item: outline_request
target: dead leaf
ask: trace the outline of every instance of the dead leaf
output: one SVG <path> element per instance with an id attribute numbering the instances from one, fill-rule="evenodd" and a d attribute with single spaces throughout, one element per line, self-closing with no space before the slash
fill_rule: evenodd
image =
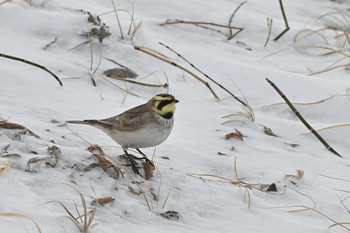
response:
<path id="1" fill-rule="evenodd" d="M 142 162 L 142 163 L 144 169 L 145 175 L 145 179 L 148 180 L 153 177 L 153 173 L 154 169 L 153 165 L 147 162 Z"/>
<path id="2" fill-rule="evenodd" d="M 99 155 L 100 153 L 100 155 L 104 154 L 104 153 L 101 147 L 95 144 L 96 145 L 91 145 L 91 146 L 87 148 L 89 152 L 94 153 L 97 151 Z"/>
<path id="3" fill-rule="evenodd" d="M 129 190 L 132 194 L 137 195 L 137 196 L 143 194 L 143 191 L 141 190 L 138 192 L 134 190 L 131 186 L 128 186 Z"/>
<path id="4" fill-rule="evenodd" d="M 114 203 L 115 199 L 111 197 L 104 197 L 100 198 L 94 199 L 92 203 L 91 204 L 93 205 L 97 203 L 98 204 L 103 205 L 111 203 Z"/>
<path id="5" fill-rule="evenodd" d="M 24 131 L 20 131 L 16 133 L 18 134 L 14 136 L 20 139 L 20 135 L 28 133 L 28 134 L 37 138 L 41 138 L 39 136 L 34 133 L 30 130 L 23 126 L 19 124 L 7 122 L 8 121 L 0 121 L 0 128 L 13 130 L 17 129 L 22 130 Z"/>
<path id="6" fill-rule="evenodd" d="M 90 165 L 85 169 L 89 169 L 91 170 L 92 168 L 99 167 L 111 177 L 117 179 L 119 179 L 120 173 L 124 179 L 124 175 L 122 171 L 122 170 L 114 165 L 103 156 L 102 155 L 94 154 L 92 155 L 98 159 L 98 163 L 95 163 Z"/>
<path id="7" fill-rule="evenodd" d="M 11 166 L 11 160 L 7 159 L 0 159 L 0 174 L 2 174 L 10 170 Z"/>
<path id="8" fill-rule="evenodd" d="M 235 129 L 236 132 L 232 132 L 230 133 L 225 135 L 225 139 L 229 139 L 233 138 L 234 139 L 238 139 L 243 141 L 243 137 L 245 137 L 239 130 Z"/>
<path id="9" fill-rule="evenodd" d="M 19 124 L 12 123 L 5 121 L 0 121 L 0 128 L 9 129 L 25 129 L 25 127 Z"/>

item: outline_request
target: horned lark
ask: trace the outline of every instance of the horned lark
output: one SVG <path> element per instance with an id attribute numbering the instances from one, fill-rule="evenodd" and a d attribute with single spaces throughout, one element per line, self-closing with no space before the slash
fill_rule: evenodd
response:
<path id="1" fill-rule="evenodd" d="M 128 157 L 134 172 L 140 174 L 136 166 L 138 164 L 131 155 L 127 151 L 128 148 L 134 148 L 142 155 L 145 160 L 153 165 L 153 164 L 139 148 L 143 148 L 156 146 L 162 143 L 167 139 L 173 128 L 174 120 L 175 104 L 179 102 L 175 97 L 169 94 L 158 94 L 151 99 L 146 103 L 128 110 L 116 116 L 104 119 L 97 120 L 67 121 L 67 123 L 81 124 L 85 124 L 93 126 L 103 131 L 121 146 L 124 152 Z"/>

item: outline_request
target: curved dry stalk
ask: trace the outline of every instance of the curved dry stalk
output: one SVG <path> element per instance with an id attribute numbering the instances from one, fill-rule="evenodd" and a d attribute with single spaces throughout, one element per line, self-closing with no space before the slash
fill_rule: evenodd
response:
<path id="1" fill-rule="evenodd" d="M 344 28 L 348 28 L 350 24 L 349 23 L 348 18 L 350 17 L 346 16 L 345 18 L 345 13 L 344 13 L 339 10 L 335 10 L 335 11 L 327 13 L 316 18 L 315 17 L 315 21 L 318 21 L 325 18 L 329 16 L 339 22 Z M 340 20 L 337 16 L 341 16 L 343 19 L 344 20 Z"/>
<path id="2" fill-rule="evenodd" d="M 42 233 L 41 229 L 40 228 L 40 227 L 37 222 L 30 217 L 26 215 L 15 213 L 0 213 L 0 216 L 5 217 L 13 217 L 27 219 L 31 221 L 36 227 L 39 233 Z"/>
<path id="3" fill-rule="evenodd" d="M 299 112 L 288 99 L 278 87 L 271 81 L 267 78 L 266 79 L 266 80 L 276 91 L 284 100 L 293 112 L 305 126 L 309 129 L 324 146 L 331 152 L 341 158 L 343 157 L 336 151 L 319 135 L 316 130 L 314 130 L 311 126 L 302 116 Z"/>
<path id="4" fill-rule="evenodd" d="M 234 11 L 230 17 L 229 20 L 228 26 L 231 27 L 232 22 L 235 15 L 242 6 L 248 2 L 246 1 L 242 2 L 241 2 Z M 236 35 L 233 35 L 232 28 L 229 28 L 229 38 L 232 38 Z"/>
<path id="5" fill-rule="evenodd" d="M 43 70 L 47 72 L 53 76 L 59 83 L 62 87 L 63 85 L 61 81 L 58 77 L 57 75 L 56 75 L 51 71 L 45 67 L 37 63 L 35 63 L 25 59 L 13 56 L 1 53 L 0 52 L 0 57 L 2 57 L 13 60 L 21 62 L 34 66 Z"/>
<path id="6" fill-rule="evenodd" d="M 317 30 L 309 29 L 305 29 L 301 30 L 297 33 L 296 34 L 294 38 L 294 43 L 295 43 L 301 40 L 311 36 L 315 34 L 317 35 L 328 45 L 329 43 L 327 39 L 324 35 L 321 34 L 321 32 L 328 30 L 330 30 L 327 28 L 322 28 Z M 300 38 L 298 38 L 300 34 L 304 33 L 308 32 L 310 32 L 309 33 L 305 35 Z"/>
<path id="7" fill-rule="evenodd" d="M 148 48 L 140 46 L 134 46 L 134 49 L 142 52 L 149 55 L 154 57 L 178 68 L 189 74 L 205 85 L 211 92 L 215 98 L 219 100 L 220 99 L 211 87 L 209 83 L 205 81 L 192 72 L 185 68 L 171 61 L 163 55 L 160 56 L 160 53 Z"/>
<path id="8" fill-rule="evenodd" d="M 47 204 L 55 202 L 61 205 L 62 208 L 64 209 L 68 216 L 67 216 L 78 228 L 81 232 L 86 233 L 88 232 L 91 226 L 97 210 L 97 205 L 95 205 L 92 211 L 88 213 L 87 208 L 87 204 L 85 198 L 79 189 L 78 189 L 72 185 L 64 183 L 61 183 L 68 186 L 73 189 L 78 193 L 80 197 L 83 210 L 83 214 L 81 215 L 77 206 L 75 202 L 74 203 L 75 209 L 78 215 L 76 217 L 62 202 L 58 201 L 52 201 L 45 203 Z M 77 220 L 80 219 L 80 222 Z"/>
<path id="9" fill-rule="evenodd" d="M 140 97 L 140 96 L 129 91 L 119 87 L 119 86 L 116 85 L 105 77 L 103 76 L 105 75 L 100 74 L 99 76 L 104 79 L 104 80 L 108 82 L 115 87 L 120 90 L 127 94 L 128 94 L 132 95 L 136 97 Z"/>
<path id="10" fill-rule="evenodd" d="M 247 106 L 247 103 L 244 102 L 237 97 L 231 92 L 230 91 L 215 80 L 210 77 L 205 73 L 200 70 L 194 65 L 180 54 L 178 53 L 174 50 L 168 46 L 160 42 L 158 43 L 174 53 L 186 62 L 193 68 L 199 72 L 203 75 L 208 79 L 214 83 L 229 94 L 239 102 L 245 106 Z"/>
<path id="11" fill-rule="evenodd" d="M 162 70 L 156 70 L 142 78 L 139 79 L 141 80 L 146 79 L 148 77 L 152 75 L 156 77 L 154 74 L 157 72 L 159 72 L 163 73 L 164 76 L 166 80 L 166 83 L 164 85 L 167 89 L 167 93 L 169 93 L 169 81 L 168 77 L 164 71 Z"/>
<path id="12" fill-rule="evenodd" d="M 317 174 L 317 175 L 322 176 L 327 178 L 341 181 L 348 182 L 350 183 L 350 180 L 341 178 L 338 178 L 334 177 L 321 174 Z"/>
<path id="13" fill-rule="evenodd" d="M 339 124 L 333 125 L 318 129 L 315 131 L 320 132 L 325 131 L 331 129 L 342 127 L 350 127 L 350 123 L 345 123 L 343 124 Z M 301 135 L 306 135 L 311 133 L 309 132 L 308 133 L 304 133 Z"/>
<path id="14" fill-rule="evenodd" d="M 333 95 L 329 97 L 316 101 L 312 102 L 298 103 L 291 103 L 294 105 L 299 105 L 304 106 L 320 104 L 327 101 L 332 99 L 336 97 L 347 96 L 345 97 L 350 97 L 350 92 L 349 94 L 341 95 Z M 263 106 L 263 107 L 267 107 L 280 105 L 284 105 L 287 103 L 283 102 L 280 102 L 282 103 L 277 103 Z"/>

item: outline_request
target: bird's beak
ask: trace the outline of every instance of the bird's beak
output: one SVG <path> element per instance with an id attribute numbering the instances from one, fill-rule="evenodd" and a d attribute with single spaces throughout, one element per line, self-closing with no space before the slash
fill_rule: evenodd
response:
<path id="1" fill-rule="evenodd" d="M 178 103 L 180 101 L 176 99 L 175 98 L 173 102 L 176 103 Z"/>

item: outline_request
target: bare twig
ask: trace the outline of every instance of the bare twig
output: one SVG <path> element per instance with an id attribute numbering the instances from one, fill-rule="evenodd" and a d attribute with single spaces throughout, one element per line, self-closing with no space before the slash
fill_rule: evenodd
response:
<path id="1" fill-rule="evenodd" d="M 168 49 L 174 53 L 186 62 L 192 67 L 203 75 L 218 86 L 224 90 L 228 93 L 239 102 L 245 106 L 247 106 L 248 105 L 237 97 L 231 92 L 219 83 L 210 77 L 205 73 L 200 70 L 194 65 L 180 54 L 178 53 L 174 50 L 168 46 L 160 42 L 158 43 Z"/>
<path id="2" fill-rule="evenodd" d="M 281 10 L 285 24 L 285 28 L 286 27 L 278 36 L 274 38 L 274 41 L 276 41 L 280 39 L 288 30 L 289 32 L 290 26 L 289 28 L 288 22 L 284 9 L 283 5 L 282 0 L 279 0 L 279 2 Z"/>
<path id="3" fill-rule="evenodd" d="M 214 30 L 205 26 L 207 25 L 222 28 L 226 28 L 230 29 L 231 32 L 232 30 L 233 29 L 238 31 L 235 34 L 227 36 L 229 40 L 236 36 L 238 34 L 244 29 L 240 27 L 236 27 L 228 25 L 224 25 L 210 22 L 198 21 L 189 21 L 174 19 L 167 19 L 165 22 L 160 24 L 160 26 L 176 24 L 188 24 L 198 26 L 207 29 Z M 221 31 L 215 31 L 217 32 L 221 34 L 222 34 Z"/>
<path id="4" fill-rule="evenodd" d="M 271 81 L 267 78 L 266 79 L 268 83 L 273 87 L 284 100 L 291 109 L 293 112 L 307 128 L 311 131 L 324 146 L 330 151 L 339 157 L 343 158 L 342 157 L 342 156 L 331 147 L 317 132 L 317 131 L 312 128 L 309 124 L 302 116 L 299 112 L 288 99 L 278 87 Z"/>
<path id="5" fill-rule="evenodd" d="M 4 57 L 5 58 L 22 62 L 39 68 L 47 72 L 53 76 L 59 83 L 62 87 L 63 85 L 61 81 L 58 77 L 58 76 L 53 73 L 53 72 L 49 70 L 45 67 L 39 64 L 26 60 L 25 59 L 13 56 L 1 53 L 0 52 L 0 57 Z"/>

